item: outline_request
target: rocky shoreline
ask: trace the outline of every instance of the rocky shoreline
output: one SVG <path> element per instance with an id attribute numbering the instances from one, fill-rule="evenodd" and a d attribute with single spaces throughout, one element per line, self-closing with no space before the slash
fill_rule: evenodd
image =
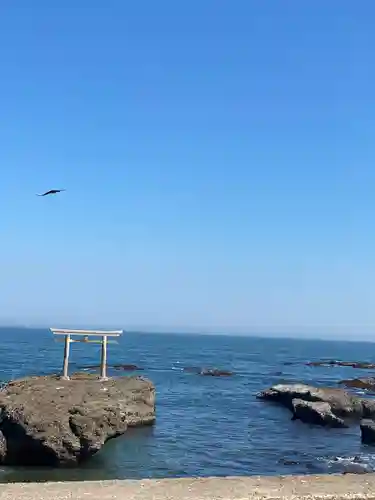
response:
<path id="1" fill-rule="evenodd" d="M 21 465 L 74 466 L 86 460 L 99 451 L 108 440 L 125 433 L 128 427 L 151 425 L 155 422 L 155 387 L 149 380 L 141 377 L 121 377 L 100 382 L 94 375 L 76 374 L 68 381 L 56 376 L 32 377 L 10 382 L 1 389 L 0 396 L 0 463 L 6 465 Z"/>
<path id="2" fill-rule="evenodd" d="M 280 382 L 262 391 L 256 395 L 257 399 L 271 402 L 286 408 L 292 413 L 291 420 L 314 426 L 322 426 L 329 428 L 343 429 L 348 428 L 358 428 L 362 445 L 370 446 L 369 454 L 375 445 L 375 377 L 371 371 L 375 369 L 375 363 L 363 361 L 321 360 L 317 361 L 302 362 L 284 361 L 284 366 L 300 364 L 313 368 L 318 367 L 335 368 L 333 367 L 352 368 L 358 370 L 369 370 L 371 375 L 337 380 L 336 387 L 323 387 L 300 383 L 294 380 L 292 384 L 280 378 Z M 373 472 L 373 467 L 361 460 L 360 456 L 355 455 L 344 464 L 343 473 L 350 473 L 360 474 Z M 337 457 L 337 463 L 346 461 L 341 457 Z M 284 372 L 272 373 L 281 377 Z"/>
<path id="3" fill-rule="evenodd" d="M 0 390 L 0 463 L 6 465 L 24 465 L 62 467 L 75 466 L 85 461 L 98 452 L 107 441 L 125 433 L 128 427 L 150 425 L 155 422 L 155 389 L 153 383 L 141 376 L 119 376 L 101 382 L 94 373 L 87 373 L 87 370 L 97 370 L 97 365 L 81 367 L 86 371 L 72 375 L 71 380 L 63 380 L 58 376 L 29 377 L 9 382 Z M 290 410 L 292 419 L 308 424 L 335 428 L 360 427 L 362 443 L 375 445 L 375 399 L 357 396 L 352 389 L 361 389 L 370 394 L 375 391 L 375 377 L 363 377 L 338 381 L 338 387 L 318 387 L 301 383 L 278 383 L 255 395 L 257 399 L 276 403 Z M 227 378 L 235 373 L 225 369 L 188 366 L 179 369 L 187 374 Z M 352 362 L 324 362 L 305 363 L 310 366 L 332 365 L 336 363 L 342 366 L 369 367 L 372 363 Z M 118 371 L 136 371 L 144 368 L 130 364 L 121 364 L 111 367 Z"/>

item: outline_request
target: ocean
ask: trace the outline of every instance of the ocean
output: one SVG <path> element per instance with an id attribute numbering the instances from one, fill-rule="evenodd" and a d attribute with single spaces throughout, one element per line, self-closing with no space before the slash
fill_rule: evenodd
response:
<path id="1" fill-rule="evenodd" d="M 368 471 L 375 468 L 375 449 L 361 445 L 359 426 L 346 429 L 328 429 L 306 425 L 298 421 L 292 421 L 289 411 L 268 402 L 257 400 L 255 396 L 259 391 L 279 382 L 301 382 L 335 387 L 340 379 L 369 375 L 369 371 L 345 367 L 308 367 L 305 362 L 323 359 L 357 360 L 375 362 L 375 344 L 368 343 L 205 335 L 125 333 L 117 345 L 109 345 L 108 364 L 134 364 L 145 369 L 140 373 L 155 382 L 157 402 L 157 418 L 155 426 L 141 429 L 131 429 L 126 434 L 107 443 L 101 451 L 82 467 L 73 469 L 20 468 L 6 467 L 0 468 L 0 481 L 36 481 L 85 480 L 198 476 L 306 474 L 334 473 L 357 469 Z M 61 371 L 63 344 L 54 342 L 52 334 L 46 329 L 0 328 L 1 382 L 27 375 L 57 373 Z M 78 371 L 82 366 L 99 363 L 99 346 L 74 344 L 71 350 L 70 371 Z M 232 377 L 207 377 L 183 371 L 184 367 L 210 367 L 233 371 Z"/>

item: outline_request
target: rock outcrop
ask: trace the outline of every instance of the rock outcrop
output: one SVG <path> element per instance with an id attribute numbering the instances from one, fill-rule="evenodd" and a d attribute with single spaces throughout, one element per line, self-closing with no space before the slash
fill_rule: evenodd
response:
<path id="1" fill-rule="evenodd" d="M 366 444 L 375 445 L 375 421 L 370 419 L 366 419 L 362 420 L 360 425 L 361 433 L 361 439 L 364 444 Z"/>
<path id="2" fill-rule="evenodd" d="M 333 426 L 342 427 L 355 419 L 375 419 L 375 400 L 358 397 L 343 389 L 315 387 L 303 384 L 277 384 L 257 395 L 257 399 L 269 400 L 280 404 L 291 410 L 296 417 L 305 422 L 310 422 L 315 419 L 315 423 L 332 421 Z M 301 401 L 306 403 L 326 403 L 330 406 L 319 406 L 308 404 L 302 404 Z M 330 411 L 338 419 L 333 421 Z M 342 418 L 346 420 L 341 422 Z M 298 402 L 296 406 L 296 399 Z"/>
<path id="3" fill-rule="evenodd" d="M 124 433 L 128 426 L 138 426 L 152 424 L 155 420 L 155 389 L 151 382 L 141 377 L 122 377 L 101 382 L 94 376 L 77 374 L 67 381 L 55 376 L 33 377 L 11 382 L 3 388 L 0 394 L 0 463 L 8 465 L 33 465 L 66 466 L 75 465 L 85 460 L 100 450 L 106 441 Z"/>
<path id="4" fill-rule="evenodd" d="M 278 384 L 256 395 L 260 399 L 269 400 L 279 403 L 293 411 L 293 407 L 292 403 L 293 399 L 299 399 L 312 402 L 325 402 L 329 403 L 334 414 L 347 417 L 360 417 L 364 415 L 364 406 L 363 401 L 367 401 L 352 395 L 343 389 L 329 388 L 323 388 L 311 386 L 303 384 Z M 371 412 L 371 405 L 368 405 L 367 413 Z"/>
<path id="5" fill-rule="evenodd" d="M 298 419 L 305 423 L 308 423 L 316 425 L 326 426 L 340 428 L 347 427 L 343 419 L 340 418 L 333 414 L 330 404 L 326 402 L 317 402 L 305 401 L 301 399 L 292 399 L 293 421 Z"/>

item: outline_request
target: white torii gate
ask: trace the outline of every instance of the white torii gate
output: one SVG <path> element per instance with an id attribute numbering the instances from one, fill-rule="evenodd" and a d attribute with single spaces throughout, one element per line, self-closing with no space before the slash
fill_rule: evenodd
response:
<path id="1" fill-rule="evenodd" d="M 66 338 L 61 341 L 65 341 L 63 368 L 63 372 L 62 379 L 69 380 L 68 369 L 70 348 L 70 344 L 75 342 L 92 343 L 98 343 L 102 345 L 101 354 L 101 359 L 100 380 L 107 380 L 107 374 L 106 370 L 107 366 L 107 343 L 116 343 L 116 340 L 108 340 L 108 337 L 119 337 L 123 332 L 123 330 L 104 331 L 100 330 L 85 330 L 65 329 L 49 328 L 55 336 L 62 336 Z M 90 340 L 89 337 L 101 337 L 100 340 Z M 72 338 L 72 336 L 76 336 L 79 338 Z"/>

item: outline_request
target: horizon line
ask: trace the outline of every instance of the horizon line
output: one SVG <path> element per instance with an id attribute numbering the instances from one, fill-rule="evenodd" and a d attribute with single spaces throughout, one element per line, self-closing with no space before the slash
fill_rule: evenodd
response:
<path id="1" fill-rule="evenodd" d="M 124 334 L 128 333 L 137 334 L 148 334 L 165 335 L 172 334 L 179 335 L 212 336 L 242 337 L 287 339 L 302 340 L 340 341 L 353 342 L 375 342 L 375 326 L 372 332 L 362 332 L 358 329 L 355 333 L 352 331 L 346 333 L 339 330 L 332 332 L 328 327 L 325 333 L 313 331 L 312 327 L 290 327 L 291 331 L 282 330 L 278 331 L 267 330 L 263 330 L 264 327 L 257 330 L 250 328 L 248 330 L 242 329 L 224 329 L 188 327 L 184 328 L 180 327 L 170 328 L 172 327 L 131 326 L 127 327 L 122 327 Z M 44 324 L 5 324 L 0 324 L 0 330 L 9 329 L 50 330 L 51 327 Z M 83 326 L 93 328 L 99 326 L 94 324 L 78 324 L 79 327 Z M 67 322 L 64 327 L 71 327 L 73 323 Z M 101 326 L 101 328 L 112 328 L 112 326 Z M 356 338 L 352 338 L 354 334 Z"/>

